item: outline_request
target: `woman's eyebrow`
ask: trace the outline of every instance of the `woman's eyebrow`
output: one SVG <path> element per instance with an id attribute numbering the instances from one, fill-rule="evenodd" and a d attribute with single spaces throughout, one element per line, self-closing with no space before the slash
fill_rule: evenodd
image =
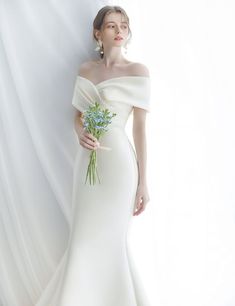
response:
<path id="1" fill-rule="evenodd" d="M 105 25 L 109 23 L 116 23 L 113 21 L 108 21 L 110 22 L 106 22 Z M 122 21 L 124 22 L 120 22 L 123 23 L 128 23 L 126 21 Z"/>

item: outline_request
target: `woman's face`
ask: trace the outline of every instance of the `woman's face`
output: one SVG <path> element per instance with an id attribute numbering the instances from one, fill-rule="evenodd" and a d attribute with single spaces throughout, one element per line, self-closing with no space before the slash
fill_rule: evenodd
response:
<path id="1" fill-rule="evenodd" d="M 128 37 L 129 31 L 129 27 L 127 22 L 122 14 L 118 12 L 113 12 L 105 16 L 102 27 L 101 31 L 99 31 L 99 38 L 103 43 L 106 46 L 120 46 L 124 45 Z"/>

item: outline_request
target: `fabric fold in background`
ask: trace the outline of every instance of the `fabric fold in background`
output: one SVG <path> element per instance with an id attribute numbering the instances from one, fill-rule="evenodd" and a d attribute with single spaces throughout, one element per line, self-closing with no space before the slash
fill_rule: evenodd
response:
<path id="1" fill-rule="evenodd" d="M 99 8 L 107 4 L 101 1 L 78 1 L 57 3 L 53 1 L 42 2 L 8 1 L 0 0 L 0 28 L 1 32 L 0 51 L 0 192 L 0 295 L 0 306 L 28 306 L 54 305 L 49 298 L 58 286 L 70 230 L 71 217 L 73 165 L 78 143 L 73 127 L 75 110 L 71 104 L 74 85 L 80 63 L 90 58 L 98 57 L 92 39 L 92 22 Z"/>

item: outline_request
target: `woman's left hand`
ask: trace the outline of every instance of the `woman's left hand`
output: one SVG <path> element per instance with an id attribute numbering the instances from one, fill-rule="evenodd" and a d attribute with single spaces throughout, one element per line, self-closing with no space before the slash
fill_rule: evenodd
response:
<path id="1" fill-rule="evenodd" d="M 146 207 L 148 201 L 150 200 L 147 187 L 146 184 L 141 184 L 139 185 L 138 185 L 135 202 L 134 210 L 133 214 L 134 216 L 138 215 L 143 212 Z"/>

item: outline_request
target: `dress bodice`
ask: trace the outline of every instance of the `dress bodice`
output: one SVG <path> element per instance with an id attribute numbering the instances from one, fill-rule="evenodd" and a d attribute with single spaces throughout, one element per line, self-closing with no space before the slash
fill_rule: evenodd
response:
<path id="1" fill-rule="evenodd" d="M 88 79 L 78 75 L 76 81 L 72 101 L 72 105 L 77 109 L 82 112 L 88 109 L 89 106 L 97 102 L 117 114 L 112 120 L 112 125 L 124 126 L 134 106 L 135 107 L 141 108 L 149 112 L 150 110 L 150 78 L 143 76 L 124 76 L 112 78 L 98 83 L 99 84 L 94 84 Z"/>

